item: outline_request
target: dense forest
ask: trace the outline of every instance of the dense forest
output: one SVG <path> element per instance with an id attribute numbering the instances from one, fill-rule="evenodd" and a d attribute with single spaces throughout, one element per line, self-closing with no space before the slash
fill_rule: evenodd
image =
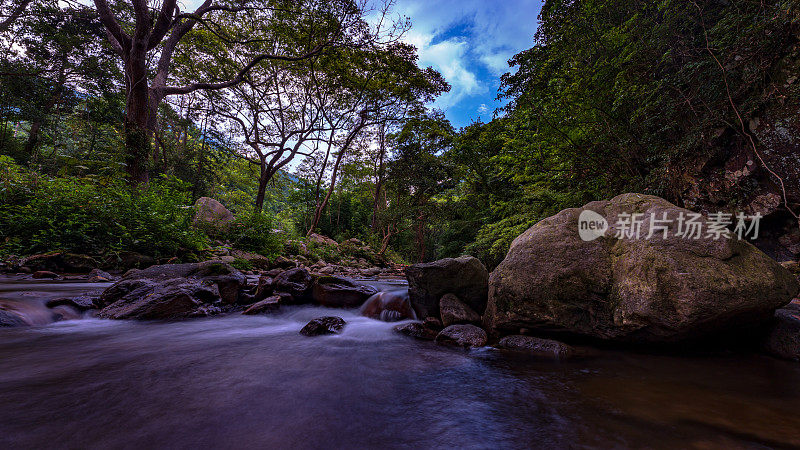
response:
<path id="1" fill-rule="evenodd" d="M 546 1 L 532 47 L 512 57 L 498 93 L 505 105 L 491 121 L 456 129 L 430 102 L 450 88 L 440 73 L 418 65 L 417 50 L 402 39 L 413 24 L 393 14 L 392 5 L 343 0 L 206 0 L 196 11 L 182 11 L 176 0 L 165 0 L 154 10 L 143 0 L 94 0 L 93 4 L 51 0 L 1 0 L 0 17 L 0 255 L 22 255 L 61 250 L 99 255 L 129 250 L 157 257 L 191 258 L 217 240 L 267 255 L 279 254 L 285 242 L 318 233 L 340 241 L 356 237 L 396 262 L 417 262 L 470 253 L 491 268 L 501 261 L 513 239 L 534 223 L 562 209 L 625 192 L 651 193 L 696 211 L 743 210 L 768 217 L 764 246 L 779 255 L 796 257 L 800 250 L 797 214 L 800 210 L 800 81 L 800 3 L 792 0 Z M 191 226 L 193 202 L 200 197 L 216 198 L 236 214 L 236 226 L 223 235 Z"/>

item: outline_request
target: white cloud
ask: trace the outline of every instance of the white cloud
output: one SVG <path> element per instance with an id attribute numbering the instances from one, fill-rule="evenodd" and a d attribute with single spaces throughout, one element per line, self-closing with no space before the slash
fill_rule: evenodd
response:
<path id="1" fill-rule="evenodd" d="M 477 112 L 482 115 L 488 113 L 489 111 L 489 110 L 488 106 L 484 103 L 483 103 L 478 107 Z"/>

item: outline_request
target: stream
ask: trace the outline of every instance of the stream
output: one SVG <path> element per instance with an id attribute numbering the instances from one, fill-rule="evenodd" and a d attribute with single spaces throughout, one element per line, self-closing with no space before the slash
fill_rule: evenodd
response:
<path id="1" fill-rule="evenodd" d="M 37 326 L 0 329 L 0 448 L 400 448 L 562 448 L 566 447 L 665 448 L 737 448 L 800 447 L 800 364 L 754 355 L 731 354 L 683 357 L 599 350 L 590 357 L 560 362 L 544 361 L 487 348 L 463 351 L 405 337 L 391 330 L 395 325 L 361 317 L 354 311 L 307 306 L 282 309 L 278 314 L 259 316 L 228 316 L 168 323 L 101 320 L 61 311 L 64 320 L 49 324 L 46 299 L 102 290 L 107 284 L 0 278 L 0 306 L 25 312 Z M 342 335 L 306 337 L 297 333 L 306 322 L 321 315 L 337 315 L 348 321 Z"/>

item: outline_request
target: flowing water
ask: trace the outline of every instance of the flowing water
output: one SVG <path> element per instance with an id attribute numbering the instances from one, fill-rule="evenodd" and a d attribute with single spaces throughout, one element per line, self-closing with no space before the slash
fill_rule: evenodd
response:
<path id="1" fill-rule="evenodd" d="M 0 330 L 0 448 L 415 448 L 645 447 L 654 448 L 752 448 L 800 446 L 800 365 L 752 355 L 681 357 L 604 351 L 583 359 L 563 362 L 542 361 L 489 349 L 462 351 L 415 340 L 393 333 L 391 324 L 359 317 L 356 312 L 310 307 L 287 309 L 273 316 L 230 316 L 171 323 L 146 323 L 79 318 L 47 324 L 44 299 L 100 289 L 105 286 L 78 283 L 0 280 L 0 303 L 33 315 L 41 325 Z M 304 337 L 297 333 L 310 318 L 334 314 L 349 322 L 340 336 Z"/>

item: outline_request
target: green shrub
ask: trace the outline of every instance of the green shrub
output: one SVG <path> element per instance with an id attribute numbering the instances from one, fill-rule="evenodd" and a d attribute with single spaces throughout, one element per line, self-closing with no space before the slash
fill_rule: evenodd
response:
<path id="1" fill-rule="evenodd" d="M 206 245 L 206 236 L 190 226 L 193 210 L 185 205 L 191 204 L 186 187 L 178 180 L 165 177 L 154 180 L 144 189 L 129 187 L 120 180 L 91 177 L 50 178 L 15 167 L 6 159 L 1 159 L 0 167 L 0 253 L 29 254 L 57 250 L 89 254 L 98 254 L 125 250 L 134 251 L 157 257 L 178 255 L 198 250 Z"/>
<path id="2" fill-rule="evenodd" d="M 270 216 L 264 213 L 251 213 L 239 217 L 232 223 L 227 236 L 233 247 L 238 249 L 256 252 L 266 256 L 272 256 L 278 254 L 281 249 L 281 243 L 277 233 L 273 233 L 273 222 Z"/>

